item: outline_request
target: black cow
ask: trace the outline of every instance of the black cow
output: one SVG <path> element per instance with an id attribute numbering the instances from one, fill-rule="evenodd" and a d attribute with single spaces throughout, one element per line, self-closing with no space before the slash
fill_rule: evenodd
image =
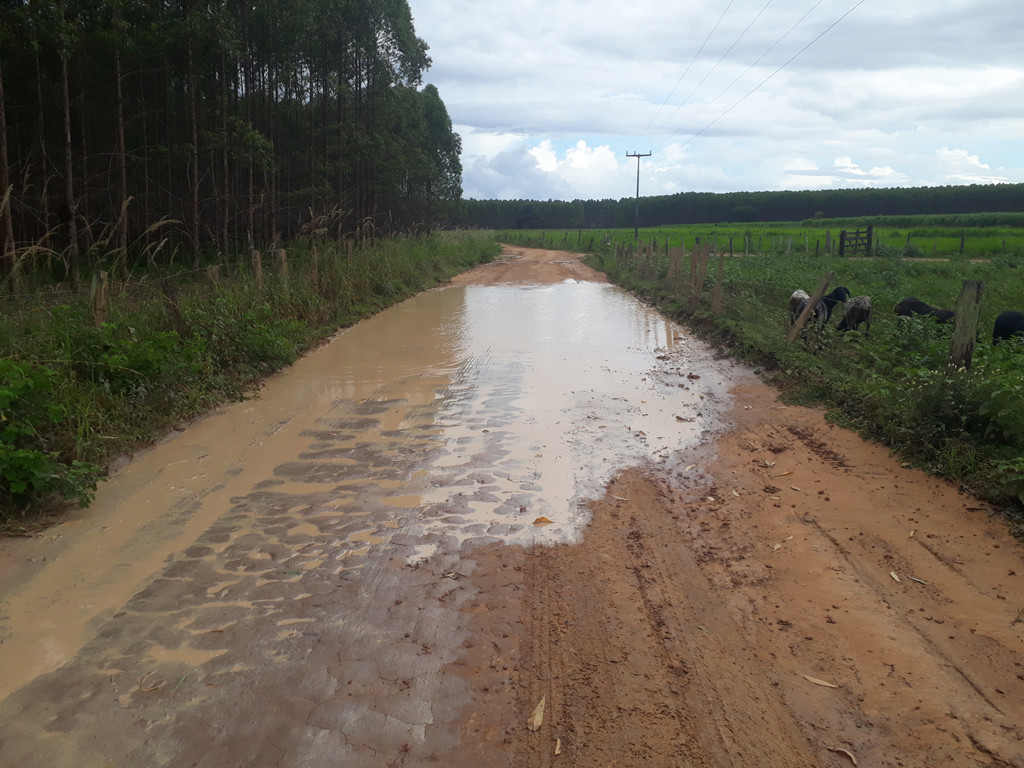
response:
<path id="1" fill-rule="evenodd" d="M 823 298 L 827 308 L 827 316 L 825 321 L 826 325 L 830 320 L 833 312 L 837 304 L 844 303 L 850 299 L 851 294 L 848 288 L 844 286 L 839 286 Z"/>
<path id="2" fill-rule="evenodd" d="M 997 344 L 1003 340 L 1008 340 L 1012 338 L 1024 338 L 1024 312 L 1008 310 L 1001 313 L 997 318 L 994 325 L 993 336 L 993 345 Z"/>
<path id="3" fill-rule="evenodd" d="M 915 315 L 934 317 L 938 323 L 946 324 L 956 316 L 954 310 L 936 308 L 915 297 L 907 297 L 899 302 L 895 307 L 895 314 L 900 316 L 911 317 Z"/>

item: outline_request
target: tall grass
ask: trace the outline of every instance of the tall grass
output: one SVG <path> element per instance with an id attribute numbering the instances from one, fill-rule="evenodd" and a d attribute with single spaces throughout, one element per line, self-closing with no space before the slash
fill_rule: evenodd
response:
<path id="1" fill-rule="evenodd" d="M 178 421 L 203 413 L 222 401 L 240 398 L 263 377 L 286 366 L 332 333 L 498 254 L 500 248 L 489 234 L 440 233 L 421 239 L 393 238 L 350 251 L 344 244 L 321 243 L 302 245 L 287 250 L 287 277 L 275 271 L 277 261 L 266 258 L 260 285 L 247 262 L 225 265 L 215 283 L 205 269 L 168 275 L 140 274 L 113 287 L 106 322 L 96 325 L 90 293 L 65 291 L 4 298 L 0 332 L 0 520 L 13 521 L 50 507 L 57 498 L 87 503 L 109 459 L 154 441 Z"/>

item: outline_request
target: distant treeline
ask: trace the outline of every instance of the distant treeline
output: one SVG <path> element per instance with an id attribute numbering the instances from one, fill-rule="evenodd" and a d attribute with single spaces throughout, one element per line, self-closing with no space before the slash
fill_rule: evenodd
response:
<path id="1" fill-rule="evenodd" d="M 999 218 L 998 213 L 1024 213 L 1024 184 L 997 184 L 911 188 L 851 189 L 800 191 L 710 193 L 691 192 L 639 199 L 639 226 L 646 227 L 681 224 L 767 222 L 846 219 L 859 217 L 943 215 L 945 224 L 957 223 L 951 217 L 985 213 L 993 216 L 983 222 L 972 216 L 972 226 L 1012 226 L 1022 224 L 1020 217 Z M 464 200 L 464 225 L 492 229 L 633 228 L 637 203 L 633 197 L 617 200 L 536 201 L 532 200 Z"/>

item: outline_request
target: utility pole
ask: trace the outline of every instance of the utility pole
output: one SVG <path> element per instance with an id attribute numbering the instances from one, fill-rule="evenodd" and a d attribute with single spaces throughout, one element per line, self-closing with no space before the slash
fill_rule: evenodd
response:
<path id="1" fill-rule="evenodd" d="M 638 234 L 639 212 L 638 213 L 639 187 L 640 161 L 640 157 L 649 157 L 653 153 L 649 152 L 644 154 L 634 153 L 627 153 L 626 157 L 635 157 L 637 160 L 637 179 L 636 192 L 635 215 L 635 224 L 634 239 L 638 240 Z"/>

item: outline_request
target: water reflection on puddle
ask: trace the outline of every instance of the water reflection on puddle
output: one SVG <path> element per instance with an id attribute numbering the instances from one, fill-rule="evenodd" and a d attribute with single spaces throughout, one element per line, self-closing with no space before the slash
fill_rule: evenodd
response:
<path id="1" fill-rule="evenodd" d="M 567 282 L 539 287 L 499 286 L 452 287 L 425 293 L 357 327 L 336 340 L 326 358 L 338 364 L 318 366 L 344 395 L 308 434 L 318 439 L 298 461 L 280 465 L 275 474 L 291 493 L 301 483 L 333 483 L 357 494 L 349 508 L 373 507 L 376 521 L 401 515 L 403 532 L 422 542 L 418 534 L 524 542 L 572 541 L 578 538 L 584 518 L 584 500 L 598 496 L 615 469 L 663 458 L 700 434 L 710 393 L 722 390 L 715 372 L 703 368 L 709 353 L 676 326 L 609 284 Z M 537 518 L 546 518 L 552 524 L 534 525 Z M 391 488 L 379 486 L 390 477 Z"/>
<path id="2" fill-rule="evenodd" d="M 78 653 L 106 654 L 102 637 L 85 646 L 99 625 L 111 636 L 158 638 L 132 648 L 139 665 L 165 663 L 175 649 L 195 648 L 199 661 L 216 652 L 226 614 L 286 621 L 313 584 L 331 578 L 331 592 L 392 560 L 412 566 L 456 553 L 466 541 L 528 544 L 578 540 L 585 520 L 585 500 L 598 497 L 616 469 L 652 460 L 670 460 L 674 450 L 691 442 L 712 420 L 728 374 L 703 345 L 620 290 L 607 284 L 567 282 L 540 287 L 492 286 L 451 287 L 424 293 L 353 327 L 267 383 L 259 398 L 227 407 L 146 453 L 101 487 L 93 507 L 18 553 L 47 567 L 2 598 L 0 619 L 0 697 Z M 173 628 L 157 632 L 157 616 L 166 616 Z"/>

